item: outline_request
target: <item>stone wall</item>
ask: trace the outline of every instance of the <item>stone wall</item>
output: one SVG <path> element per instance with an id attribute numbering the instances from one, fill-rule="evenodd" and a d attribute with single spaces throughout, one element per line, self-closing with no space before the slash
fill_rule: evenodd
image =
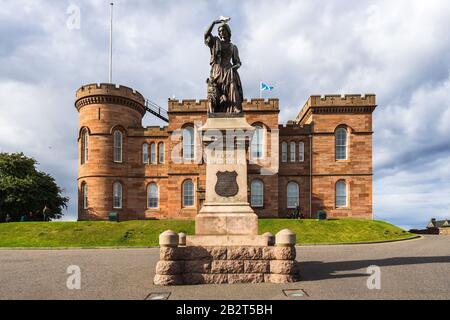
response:
<path id="1" fill-rule="evenodd" d="M 157 264 L 154 284 L 163 286 L 182 285 L 218 284 L 257 283 L 288 283 L 300 281 L 300 271 L 299 264 L 296 260 L 296 252 L 295 245 L 296 239 L 295 234 L 288 230 L 282 230 L 277 236 L 275 246 L 227 246 L 207 247 L 179 245 L 179 236 L 170 230 L 160 235 L 160 260 Z M 260 237 L 274 238 L 270 233 Z"/>

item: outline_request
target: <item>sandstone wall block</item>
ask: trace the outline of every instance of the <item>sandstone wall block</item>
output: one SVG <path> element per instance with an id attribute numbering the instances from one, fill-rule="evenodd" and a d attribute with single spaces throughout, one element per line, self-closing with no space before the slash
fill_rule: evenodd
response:
<path id="1" fill-rule="evenodd" d="M 228 274 L 228 284 L 247 283 L 263 283 L 265 279 L 264 278 L 264 274 L 260 273 L 262 274 Z"/>
<path id="2" fill-rule="evenodd" d="M 212 274 L 226 274 L 243 273 L 244 271 L 244 261 L 234 260 L 214 260 L 216 261 L 212 261 L 211 270 Z"/>
<path id="3" fill-rule="evenodd" d="M 157 263 L 156 270 L 156 274 L 161 275 L 175 275 L 182 274 L 184 271 L 184 261 L 160 261 Z"/>
<path id="4" fill-rule="evenodd" d="M 230 260 L 261 260 L 262 258 L 262 247 L 229 247 L 227 253 L 227 259 Z"/>
<path id="5" fill-rule="evenodd" d="M 244 261 L 244 273 L 250 273 L 248 274 L 257 273 L 269 273 L 270 271 L 270 262 L 267 260 L 246 260 L 248 261 Z"/>
<path id="6" fill-rule="evenodd" d="M 194 273 L 207 274 L 211 272 L 211 260 L 189 260 L 185 261 L 185 269 L 184 267 L 185 272 L 190 273 Z"/>

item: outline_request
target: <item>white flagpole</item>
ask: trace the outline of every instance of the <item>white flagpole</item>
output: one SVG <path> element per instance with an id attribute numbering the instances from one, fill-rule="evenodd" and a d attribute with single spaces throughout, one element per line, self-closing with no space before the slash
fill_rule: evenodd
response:
<path id="1" fill-rule="evenodd" d="M 112 73 L 113 63 L 113 9 L 114 3 L 111 2 L 110 4 L 111 8 L 110 13 L 110 46 L 109 65 L 109 83 L 112 83 L 112 79 L 113 71 Z"/>

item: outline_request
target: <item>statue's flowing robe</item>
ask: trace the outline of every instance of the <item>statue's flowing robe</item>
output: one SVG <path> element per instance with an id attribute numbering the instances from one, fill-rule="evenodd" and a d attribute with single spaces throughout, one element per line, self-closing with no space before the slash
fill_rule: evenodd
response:
<path id="1" fill-rule="evenodd" d="M 242 112 L 243 91 L 240 77 L 236 69 L 232 69 L 233 65 L 241 64 L 237 47 L 231 43 L 224 43 L 217 37 L 208 34 L 205 38 L 205 44 L 210 48 L 211 54 L 211 61 L 210 59 L 211 70 L 210 79 L 218 88 L 220 90 L 221 94 L 226 96 L 227 100 L 225 107 L 221 112 Z"/>

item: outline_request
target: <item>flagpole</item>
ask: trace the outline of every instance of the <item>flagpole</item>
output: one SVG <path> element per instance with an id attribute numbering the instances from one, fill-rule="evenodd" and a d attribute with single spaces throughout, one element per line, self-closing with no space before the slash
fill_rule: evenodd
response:
<path id="1" fill-rule="evenodd" d="M 111 2 L 110 4 L 111 8 L 110 13 L 110 41 L 109 67 L 109 83 L 112 83 L 112 79 L 113 73 L 112 74 L 113 62 L 113 9 L 114 3 Z"/>

